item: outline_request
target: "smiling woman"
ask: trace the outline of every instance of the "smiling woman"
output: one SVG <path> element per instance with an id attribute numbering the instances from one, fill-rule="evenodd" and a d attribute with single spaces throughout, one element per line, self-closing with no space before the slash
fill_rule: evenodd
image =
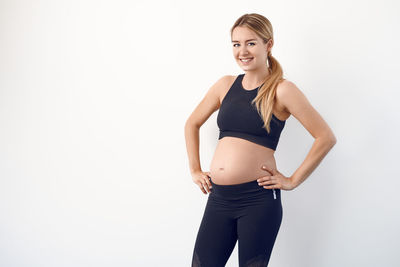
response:
<path id="1" fill-rule="evenodd" d="M 283 213 L 281 198 L 281 190 L 292 190 L 303 182 L 311 173 L 336 142 L 336 138 L 326 123 L 299 89 L 291 82 L 283 78 L 283 72 L 279 63 L 271 54 L 273 43 L 273 32 L 271 24 L 268 19 L 261 15 L 253 13 L 241 16 L 234 24 L 231 30 L 231 39 L 233 46 L 233 55 L 237 63 L 246 72 L 235 76 L 227 75 L 222 77 L 212 86 L 188 119 L 185 126 L 185 135 L 192 179 L 204 194 L 210 193 L 196 240 L 192 260 L 192 266 L 224 266 L 232 252 L 237 240 L 239 240 L 239 266 L 267 266 L 281 224 Z M 291 177 L 286 177 L 277 170 L 274 154 L 286 121 L 291 114 L 298 119 L 316 140 L 306 159 Z M 217 122 L 219 129 L 219 140 L 208 173 L 201 170 L 199 156 L 199 128 L 219 108 Z"/>

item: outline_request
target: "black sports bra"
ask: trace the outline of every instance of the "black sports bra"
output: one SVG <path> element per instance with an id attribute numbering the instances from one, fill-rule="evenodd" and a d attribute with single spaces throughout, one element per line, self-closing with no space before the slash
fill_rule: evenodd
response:
<path id="1" fill-rule="evenodd" d="M 280 135 L 285 125 L 285 121 L 279 120 L 273 113 L 270 123 L 270 134 L 263 126 L 263 121 L 256 108 L 251 102 L 256 96 L 258 91 L 258 87 L 252 90 L 247 90 L 243 88 L 242 81 L 244 74 L 237 75 L 237 77 L 221 103 L 217 118 L 217 124 L 220 130 L 218 140 L 226 136 L 230 136 L 245 139 L 254 143 L 276 150 L 279 141 Z"/>

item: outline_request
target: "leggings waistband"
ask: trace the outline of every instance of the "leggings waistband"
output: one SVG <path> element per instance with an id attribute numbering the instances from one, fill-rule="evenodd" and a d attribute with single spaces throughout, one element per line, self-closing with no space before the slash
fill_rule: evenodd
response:
<path id="1" fill-rule="evenodd" d="M 277 196 L 280 197 L 280 189 L 266 189 L 262 186 L 258 185 L 257 179 L 249 182 L 237 184 L 227 185 L 221 185 L 213 183 L 212 179 L 209 179 L 212 185 L 211 192 L 216 196 L 222 197 L 226 199 L 237 200 L 257 196 L 273 195 L 275 199 Z"/>

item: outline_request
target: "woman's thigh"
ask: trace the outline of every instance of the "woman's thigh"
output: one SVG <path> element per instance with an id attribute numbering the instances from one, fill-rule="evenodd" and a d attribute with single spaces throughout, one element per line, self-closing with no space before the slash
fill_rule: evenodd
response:
<path id="1" fill-rule="evenodd" d="M 248 207 L 244 215 L 239 218 L 237 223 L 238 237 L 239 263 L 239 267 L 262 267 L 267 266 L 269 261 L 272 250 L 281 224 L 283 212 L 281 203 L 280 194 L 279 194 L 277 199 L 266 198 L 264 203 L 256 206 Z"/>
<path id="2" fill-rule="evenodd" d="M 201 223 L 198 232 L 193 253 L 192 262 L 192 267 L 224 267 L 230 256 L 234 248 L 237 241 L 237 229 L 236 220 L 232 211 L 217 203 L 209 196 L 205 209 Z"/>

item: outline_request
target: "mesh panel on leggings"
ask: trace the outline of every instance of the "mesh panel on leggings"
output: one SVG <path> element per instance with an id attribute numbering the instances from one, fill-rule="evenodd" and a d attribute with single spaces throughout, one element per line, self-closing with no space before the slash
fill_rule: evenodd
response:
<path id="1" fill-rule="evenodd" d="M 258 256 L 251 259 L 247 261 L 243 267 L 267 267 L 269 259 L 265 254 L 262 254 Z"/>
<path id="2" fill-rule="evenodd" d="M 202 266 L 198 255 L 196 252 L 197 251 L 194 251 L 192 265 L 192 267 L 200 267 Z"/>

